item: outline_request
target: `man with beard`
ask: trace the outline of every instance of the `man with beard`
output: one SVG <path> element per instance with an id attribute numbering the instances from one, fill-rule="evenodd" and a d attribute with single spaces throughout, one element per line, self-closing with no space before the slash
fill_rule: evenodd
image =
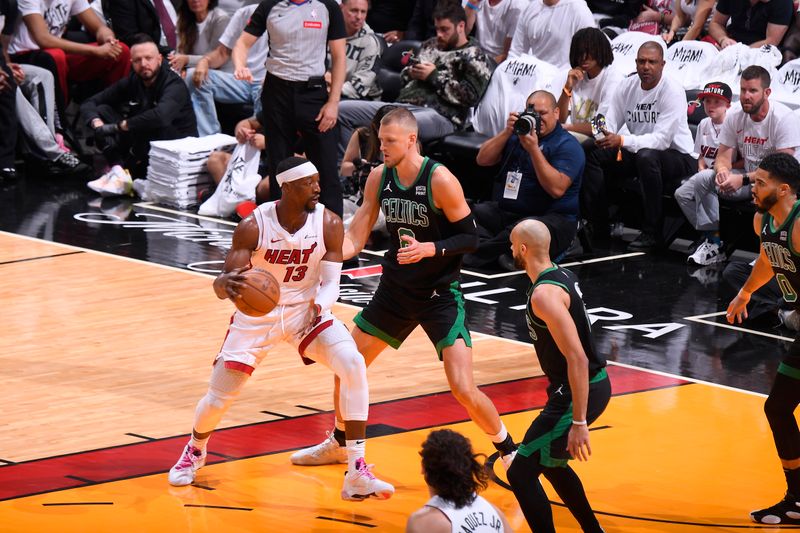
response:
<path id="1" fill-rule="evenodd" d="M 319 172 L 311 162 L 299 157 L 291 157 L 277 164 L 277 180 L 282 189 L 282 200 L 263 204 L 237 226 L 221 274 L 214 280 L 213 288 L 217 297 L 237 302 L 246 283 L 245 271 L 254 268 L 264 269 L 281 282 L 278 305 L 264 316 L 252 316 L 235 311 L 228 332 L 213 365 L 208 391 L 197 405 L 192 434 L 179 460 L 169 472 L 169 483 L 175 486 L 189 485 L 194 481 L 197 470 L 205 464 L 208 439 L 257 366 L 279 342 L 284 341 L 296 349 L 305 364 L 319 362 L 334 371 L 342 383 L 342 409 L 346 435 L 345 462 L 349 464 L 341 493 L 343 500 L 363 500 L 369 496 L 387 500 L 394 492 L 393 486 L 374 477 L 364 459 L 368 408 L 368 384 L 364 360 L 343 323 L 333 316 L 330 310 L 338 298 L 342 259 L 343 227 L 341 218 L 319 202 L 320 194 Z"/>
<path id="2" fill-rule="evenodd" d="M 637 50 L 636 75 L 625 78 L 609 103 L 604 134 L 596 139 L 597 148 L 588 152 L 581 196 L 585 203 L 582 207 L 595 235 L 608 235 L 608 204 L 606 200 L 606 188 L 610 185 L 619 187 L 632 178 L 638 178 L 643 195 L 641 233 L 627 248 L 632 251 L 649 251 L 661 243 L 663 193 L 674 191 L 681 179 L 694 173 L 698 163 L 692 155 L 694 142 L 688 126 L 685 91 L 678 82 L 663 74 L 664 62 L 662 44 L 648 40 Z M 627 125 L 627 132 L 621 135 L 622 127 Z"/>
<path id="3" fill-rule="evenodd" d="M 424 42 L 416 56 L 408 56 L 408 63 L 401 73 L 402 88 L 395 103 L 409 109 L 418 121 L 420 138 L 422 142 L 442 137 L 467 126 L 470 109 L 477 104 L 488 86 L 494 66 L 493 62 L 473 38 L 468 38 L 465 32 L 466 15 L 459 2 L 440 2 L 434 11 L 433 17 L 437 36 Z M 368 125 L 377 110 L 383 106 L 385 102 L 343 101 L 339 107 L 340 129 L 338 153 L 341 160 L 354 129 Z"/>
<path id="4" fill-rule="evenodd" d="M 797 192 L 800 185 L 800 166 L 793 156 L 783 153 L 773 153 L 765 156 L 752 175 L 752 195 L 757 211 L 754 217 L 754 229 L 761 241 L 760 254 L 749 277 L 728 307 L 726 316 L 729 323 L 740 322 L 748 315 L 746 307 L 753 292 L 770 281 L 774 274 L 786 302 L 799 309 L 800 273 L 797 268 L 797 252 L 800 248 L 800 224 L 795 226 L 800 208 L 797 199 Z M 754 522 L 773 525 L 800 524 L 800 434 L 794 412 L 800 402 L 800 344 L 796 338 L 778 368 L 777 374 L 764 408 L 784 472 L 787 488 L 784 499 L 771 507 L 751 512 L 750 517 Z"/>
<path id="5" fill-rule="evenodd" d="M 556 265 L 550 260 L 549 247 L 550 235 L 546 226 L 540 221 L 527 219 L 516 225 L 511 234 L 511 248 L 516 264 L 525 270 L 532 283 L 527 293 L 526 317 L 529 333 L 542 369 L 549 381 L 547 404 L 531 424 L 507 473 L 509 482 L 531 529 L 538 533 L 555 532 L 550 504 L 538 478 L 543 474 L 576 519 L 584 532 L 603 532 L 590 506 L 580 480 L 568 464 L 569 459 L 588 460 L 591 454 L 588 426 L 602 414 L 610 400 L 611 388 L 605 367 L 607 361 L 596 351 L 590 324 L 576 276 L 570 271 Z"/>
<path id="6" fill-rule="evenodd" d="M 99 192 L 109 190 L 109 181 L 124 179 L 124 167 L 134 178 L 143 178 L 146 174 L 150 141 L 176 139 L 197 135 L 197 124 L 188 90 L 184 81 L 163 59 L 151 37 L 140 33 L 132 42 L 131 51 L 132 73 L 84 102 L 81 108 L 82 117 L 93 130 L 97 146 L 103 153 L 112 169 L 109 173 L 91 183 L 90 187 Z"/>
<path id="7" fill-rule="evenodd" d="M 368 367 L 388 345 L 397 350 L 417 325 L 421 326 L 434 346 L 444 368 L 452 393 L 473 420 L 494 443 L 505 463 L 510 460 L 515 446 L 491 400 L 475 386 L 472 370 L 472 343 L 465 316 L 464 298 L 459 281 L 462 254 L 475 250 L 478 238 L 474 220 L 457 179 L 444 166 L 420 155 L 417 149 L 417 121 L 409 110 L 401 107 L 390 111 L 381 121 L 379 133 L 384 162 L 370 173 L 365 186 L 363 203 L 356 212 L 344 239 L 343 256 L 346 261 L 362 251 L 381 209 L 385 215 L 390 241 L 379 285 L 371 301 L 354 319 L 353 337 Z M 321 444 L 298 451 L 290 457 L 293 464 L 320 465 L 345 461 L 344 440 L 338 379 L 334 389 L 335 429 Z"/>

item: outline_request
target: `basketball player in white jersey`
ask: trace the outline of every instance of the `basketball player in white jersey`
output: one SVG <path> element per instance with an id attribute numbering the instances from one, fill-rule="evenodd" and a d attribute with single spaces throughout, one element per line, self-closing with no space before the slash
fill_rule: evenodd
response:
<path id="1" fill-rule="evenodd" d="M 513 531 L 505 516 L 493 505 L 477 493 L 487 487 L 489 474 L 473 452 L 470 441 L 459 433 L 445 429 L 432 431 L 422 445 L 421 452 L 423 474 L 431 497 L 425 505 L 410 516 L 407 525 L 406 533 L 460 533 L 467 531 L 478 533 L 496 532 L 500 533 Z"/>
<path id="2" fill-rule="evenodd" d="M 320 362 L 335 372 L 347 390 L 343 393 L 348 470 L 341 493 L 344 500 L 359 500 L 372 496 L 383 500 L 392 496 L 394 487 L 374 477 L 364 459 L 368 398 L 366 365 L 346 327 L 330 313 L 330 309 L 338 298 L 342 259 L 343 227 L 341 218 L 319 203 L 320 188 L 318 169 L 304 158 L 291 157 L 278 164 L 277 179 L 283 193 L 280 201 L 263 204 L 237 226 L 222 272 L 212 284 L 218 298 L 236 300 L 244 282 L 243 272 L 250 268 L 261 268 L 271 273 L 280 283 L 280 299 L 274 310 L 261 317 L 252 317 L 236 311 L 222 347 L 214 363 L 208 391 L 197 405 L 192 435 L 179 460 L 169 472 L 169 483 L 178 486 L 189 485 L 194 481 L 197 470 L 205 464 L 207 443 L 210 435 L 255 368 L 274 346 L 282 340 L 295 347 L 306 364 Z"/>

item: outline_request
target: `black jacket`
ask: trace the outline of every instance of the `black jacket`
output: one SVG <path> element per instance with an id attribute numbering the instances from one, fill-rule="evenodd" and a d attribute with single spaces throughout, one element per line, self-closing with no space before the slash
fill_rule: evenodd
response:
<path id="1" fill-rule="evenodd" d="M 143 33 L 149 35 L 159 47 L 159 51 L 164 55 L 168 54 L 172 49 L 160 45 L 162 30 L 158 14 L 151 0 L 112 0 L 107 3 L 105 15 L 111 22 L 111 26 L 117 38 L 129 46 L 134 35 L 138 33 Z"/>
<path id="2" fill-rule="evenodd" d="M 99 117 L 98 106 L 107 105 L 121 113 L 124 105 L 133 104 L 126 118 L 129 132 L 139 140 L 146 141 L 174 139 L 198 135 L 196 121 L 189 92 L 183 79 L 169 68 L 168 62 L 163 61 L 156 80 L 150 87 L 146 87 L 136 73 L 132 71 L 128 77 L 118 81 L 99 93 L 91 97 L 81 105 L 82 118 L 88 123 Z"/>

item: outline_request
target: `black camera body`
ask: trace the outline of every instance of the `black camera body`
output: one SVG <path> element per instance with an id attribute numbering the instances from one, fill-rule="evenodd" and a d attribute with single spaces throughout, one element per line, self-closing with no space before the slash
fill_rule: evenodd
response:
<path id="1" fill-rule="evenodd" d="M 533 110 L 521 112 L 513 127 L 513 132 L 519 135 L 526 135 L 535 132 L 537 136 L 541 136 L 541 117 L 539 113 Z"/>

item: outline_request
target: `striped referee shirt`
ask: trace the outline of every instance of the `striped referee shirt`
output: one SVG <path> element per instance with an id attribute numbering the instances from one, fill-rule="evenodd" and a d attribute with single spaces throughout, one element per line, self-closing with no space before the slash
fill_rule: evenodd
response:
<path id="1" fill-rule="evenodd" d="M 344 20 L 339 6 L 335 0 L 307 0 L 301 3 L 296 3 L 290 0 L 263 0 L 252 15 L 244 31 L 259 38 L 266 30 L 268 34 L 269 52 L 266 63 L 267 73 L 288 81 L 306 81 L 311 77 L 324 76 L 327 45 L 328 41 L 346 38 Z"/>

